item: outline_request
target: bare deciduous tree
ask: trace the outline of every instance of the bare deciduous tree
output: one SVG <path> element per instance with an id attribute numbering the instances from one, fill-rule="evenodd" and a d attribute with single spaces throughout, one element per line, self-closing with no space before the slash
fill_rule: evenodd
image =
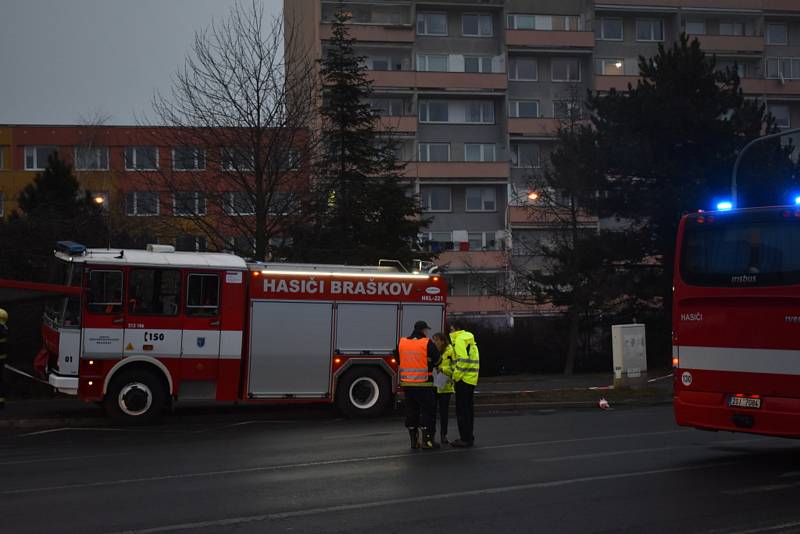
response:
<path id="1" fill-rule="evenodd" d="M 172 202 L 172 209 L 161 210 L 160 222 L 177 235 L 188 234 L 202 235 L 216 249 L 231 249 L 240 254 L 263 260 L 270 256 L 270 240 L 284 235 L 286 228 L 300 217 L 308 184 L 303 168 L 307 168 L 313 146 L 308 133 L 315 117 L 319 92 L 317 67 L 310 52 L 302 55 L 309 60 L 286 62 L 284 49 L 301 47 L 295 26 L 285 26 L 279 16 L 268 20 L 260 3 L 253 2 L 247 5 L 236 4 L 224 20 L 196 33 L 192 49 L 174 79 L 169 94 L 155 94 L 153 101 L 155 119 L 150 124 L 165 127 L 154 130 L 152 143 L 171 157 L 161 156 L 157 171 L 139 173 L 148 188 L 160 192 L 161 200 Z"/>

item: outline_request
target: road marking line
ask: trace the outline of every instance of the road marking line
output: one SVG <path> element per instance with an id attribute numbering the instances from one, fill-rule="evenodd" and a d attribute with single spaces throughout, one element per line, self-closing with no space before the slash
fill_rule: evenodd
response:
<path id="1" fill-rule="evenodd" d="M 796 477 L 800 476 L 800 471 L 789 471 L 791 472 L 786 472 L 780 475 L 779 478 L 789 478 Z"/>
<path id="2" fill-rule="evenodd" d="M 337 465 L 415 457 L 430 457 L 434 454 L 438 455 L 447 454 L 463 454 L 470 451 L 466 449 L 447 449 L 430 454 L 415 452 L 376 456 L 349 458 L 256 467 L 189 473 L 176 474 L 106 481 L 93 482 L 31 488 L 23 488 L 0 491 L 0 495 L 6 495 L 25 494 L 82 488 L 101 487 L 161 481 L 198 478 L 275 471 L 293 469 Z M 496 450 L 501 449 L 593 441 L 679 433 L 689 431 L 681 429 L 670 431 L 579 438 L 560 440 L 540 441 L 477 447 L 474 451 Z"/>
<path id="3" fill-rule="evenodd" d="M 12 437 L 25 437 L 49 434 L 54 433 L 73 430 L 80 431 L 99 431 L 122 432 L 129 432 L 134 429 L 107 428 L 99 427 L 63 427 L 59 428 L 39 431 L 21 434 Z"/>
<path id="4" fill-rule="evenodd" d="M 123 533 L 150 534 L 165 532 L 237 525 L 248 523 L 296 518 L 331 513 L 366 509 L 438 500 L 516 492 L 521 491 L 559 487 L 584 483 L 640 477 L 713 468 L 733 465 L 735 462 L 718 462 L 699 466 L 687 466 L 614 474 L 591 476 L 490 488 L 384 500 L 363 503 L 331 506 L 292 511 L 237 517 L 226 519 L 177 524 L 143 529 L 122 531 Z"/>
<path id="5" fill-rule="evenodd" d="M 796 522 L 791 522 L 773 525 L 769 526 L 759 527 L 753 529 L 734 531 L 723 531 L 729 534 L 754 534 L 766 532 L 783 530 L 789 528 L 793 528 L 800 527 L 800 521 L 794 521 Z"/>
<path id="6" fill-rule="evenodd" d="M 75 456 L 69 456 L 45 458 L 36 459 L 22 460 L 0 462 L 0 466 L 17 465 L 35 463 L 49 462 L 70 460 L 85 459 L 89 459 L 103 457 L 120 456 L 127 455 L 127 453 L 108 453 L 106 454 L 85 455 Z"/>
<path id="7" fill-rule="evenodd" d="M 758 486 L 722 491 L 721 493 L 729 495 L 744 495 L 754 493 L 758 493 L 783 490 L 800 486 L 800 482 L 793 483 L 775 484 Z"/>

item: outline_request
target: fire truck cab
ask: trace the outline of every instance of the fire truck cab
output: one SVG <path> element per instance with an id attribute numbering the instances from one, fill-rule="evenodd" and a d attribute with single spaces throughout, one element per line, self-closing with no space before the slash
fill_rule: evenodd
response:
<path id="1" fill-rule="evenodd" d="M 303 402 L 334 403 L 349 416 L 379 414 L 390 405 L 397 386 L 397 362 L 394 350 L 400 336 L 410 334 L 414 321 L 425 320 L 435 329 L 443 328 L 446 290 L 444 280 L 432 273 L 408 273 L 391 266 L 351 266 L 251 263 L 231 254 L 175 252 L 171 246 L 149 245 L 146 250 L 88 249 L 72 242 L 60 242 L 55 253 L 60 283 L 80 290 L 48 306 L 43 321 L 43 348 L 36 360 L 52 386 L 58 391 L 103 404 L 110 416 L 123 421 L 151 421 L 172 401 L 193 399 L 252 402 L 295 403 Z"/>

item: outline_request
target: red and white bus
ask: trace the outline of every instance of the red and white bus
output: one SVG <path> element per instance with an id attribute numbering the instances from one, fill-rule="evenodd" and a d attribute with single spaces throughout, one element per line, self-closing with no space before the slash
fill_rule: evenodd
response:
<path id="1" fill-rule="evenodd" d="M 800 206 L 794 207 L 758 208 L 696 213 L 683 217 L 679 228 L 674 276 L 673 327 L 674 407 L 677 424 L 709 430 L 723 430 L 792 437 L 800 437 Z"/>
<path id="2" fill-rule="evenodd" d="M 400 336 L 411 333 L 415 321 L 424 320 L 435 329 L 443 328 L 447 289 L 443 278 L 433 273 L 407 273 L 393 266 L 368 267 L 302 264 L 251 263 L 231 254 L 175 252 L 171 246 L 151 245 L 147 250 L 89 249 L 71 242 L 60 242 L 55 254 L 63 296 L 47 308 L 43 323 L 44 348 L 36 360 L 54 388 L 88 402 L 102 402 L 110 415 L 122 420 L 141 421 L 154 419 L 171 401 L 190 399 L 284 403 L 334 403 L 349 416 L 378 414 L 389 406 L 397 386 L 397 362 L 393 353 Z M 17 292 L 25 290 L 26 283 L 0 280 L 0 288 Z M 54 292 L 54 286 L 28 285 L 32 291 Z"/>

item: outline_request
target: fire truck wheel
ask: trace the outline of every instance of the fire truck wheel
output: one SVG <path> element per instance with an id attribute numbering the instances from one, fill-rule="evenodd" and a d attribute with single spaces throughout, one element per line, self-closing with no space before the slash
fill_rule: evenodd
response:
<path id="1" fill-rule="evenodd" d="M 104 404 L 109 417 L 118 422 L 128 424 L 143 424 L 156 422 L 166 404 L 167 393 L 162 380 L 152 371 L 145 369 L 132 369 L 127 371 L 122 371 L 111 380 L 105 398 Z"/>
<path id="2" fill-rule="evenodd" d="M 365 366 L 353 368 L 338 380 L 336 400 L 337 406 L 342 413 L 348 417 L 370 417 L 377 416 L 386 411 L 391 401 L 391 389 L 389 380 L 385 373 L 378 368 Z"/>

